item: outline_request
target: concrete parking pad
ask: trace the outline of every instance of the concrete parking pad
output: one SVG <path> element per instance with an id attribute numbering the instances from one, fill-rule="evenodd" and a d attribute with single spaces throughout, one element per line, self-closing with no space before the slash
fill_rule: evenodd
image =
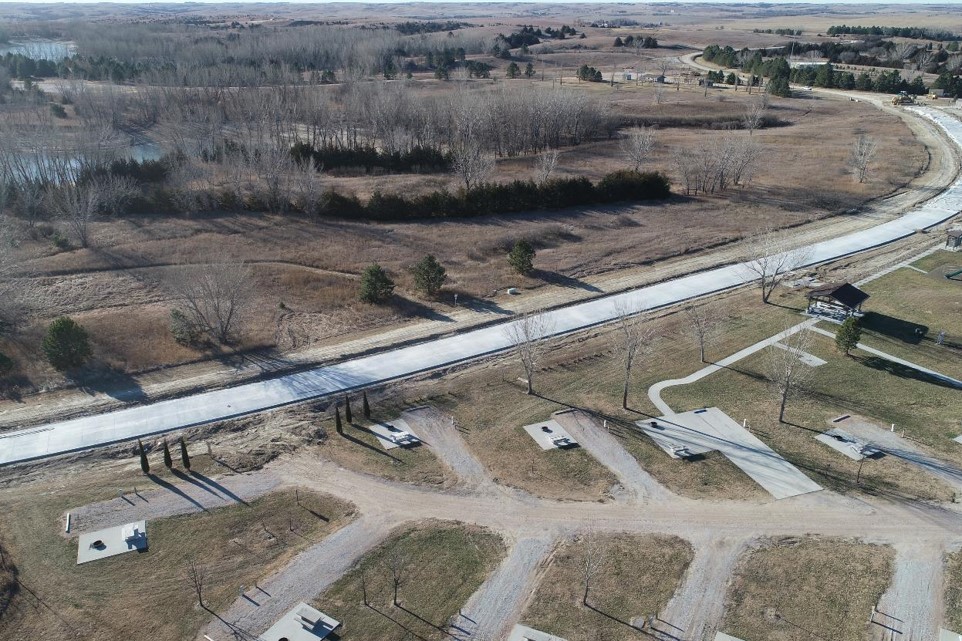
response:
<path id="1" fill-rule="evenodd" d="M 508 641 L 567 641 L 560 637 L 548 634 L 519 624 L 515 625 L 508 637 Z"/>
<path id="2" fill-rule="evenodd" d="M 421 441 L 413 431 L 405 420 L 399 418 L 388 422 L 380 423 L 376 423 L 368 427 L 376 437 L 380 445 L 386 450 L 394 449 L 400 447 L 408 447 L 419 444 Z"/>
<path id="3" fill-rule="evenodd" d="M 717 631 L 713 641 L 743 641 L 737 638 Z"/>
<path id="4" fill-rule="evenodd" d="M 547 421 L 525 426 L 523 429 L 534 439 L 543 450 L 561 449 L 579 446 L 576 440 L 556 421 L 552 419 Z"/>
<path id="5" fill-rule="evenodd" d="M 675 458 L 688 458 L 716 450 L 720 452 L 777 499 L 781 499 L 821 490 L 821 487 L 718 408 L 707 408 L 679 414 L 663 416 L 654 421 L 641 421 L 637 423 L 666 453 Z"/>
<path id="6" fill-rule="evenodd" d="M 945 629 L 941 627 L 940 632 L 939 641 L 962 641 L 962 635 L 956 633 Z"/>
<path id="7" fill-rule="evenodd" d="M 879 450 L 866 442 L 838 428 L 834 428 L 816 436 L 815 439 L 825 444 L 853 460 L 860 461 L 867 457 L 869 457 L 879 454 Z"/>
<path id="8" fill-rule="evenodd" d="M 78 543 L 78 552 L 77 565 L 137 550 L 147 550 L 146 521 L 140 521 L 80 535 Z"/>
<path id="9" fill-rule="evenodd" d="M 302 602 L 297 605 L 260 637 L 264 641 L 321 641 L 342 624 L 312 607 Z"/>

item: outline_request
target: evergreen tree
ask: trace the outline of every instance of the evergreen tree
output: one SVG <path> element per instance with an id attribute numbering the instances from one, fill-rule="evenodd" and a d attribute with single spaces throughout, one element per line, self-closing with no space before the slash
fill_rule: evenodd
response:
<path id="1" fill-rule="evenodd" d="M 435 296 L 445 282 L 447 277 L 445 268 L 436 260 L 434 256 L 429 254 L 416 264 L 413 270 L 414 280 L 416 288 L 429 296 Z"/>
<path id="2" fill-rule="evenodd" d="M 89 359 L 92 353 L 87 332 L 84 328 L 68 317 L 60 317 L 52 322 L 44 339 L 42 346 L 47 359 L 56 369 L 63 371 L 81 366 Z"/>
<path id="3" fill-rule="evenodd" d="M 835 339 L 836 347 L 847 356 L 853 348 L 855 349 L 860 340 L 862 330 L 857 318 L 853 317 L 848 317 L 842 324 L 837 331 Z"/>
<path id="4" fill-rule="evenodd" d="M 345 416 L 346 420 L 349 424 L 353 424 L 352 411 L 351 412 L 350 400 L 348 396 L 344 396 L 345 410 Z"/>
<path id="5" fill-rule="evenodd" d="M 521 71 L 519 67 L 516 62 L 512 62 L 507 66 L 506 77 L 509 79 L 516 79 L 520 77 Z"/>
<path id="6" fill-rule="evenodd" d="M 150 473 L 150 468 L 148 459 L 142 443 L 140 439 L 138 439 L 138 447 L 141 467 L 142 471 L 145 475 Z"/>
<path id="7" fill-rule="evenodd" d="M 622 47 L 624 46 L 624 42 L 622 40 L 620 36 L 616 37 L 614 43 L 614 47 Z"/>
<path id="8" fill-rule="evenodd" d="M 369 420 L 371 417 L 371 411 L 367 396 L 365 390 L 362 394 L 362 402 L 363 400 L 362 408 L 364 417 Z"/>
<path id="9" fill-rule="evenodd" d="M 535 72 L 534 68 L 531 62 L 527 62 L 524 72 L 524 76 L 529 79 L 535 76 Z"/>
<path id="10" fill-rule="evenodd" d="M 526 275 L 530 273 L 533 269 L 533 261 L 536 255 L 536 252 L 529 242 L 523 239 L 519 239 L 514 245 L 508 257 L 509 263 L 519 274 Z"/>
<path id="11" fill-rule="evenodd" d="M 166 438 L 163 441 L 163 456 L 164 464 L 168 469 L 172 469 L 172 459 Z"/>
<path id="12" fill-rule="evenodd" d="M 183 467 L 188 471 L 191 469 L 191 465 L 185 441 L 182 436 L 179 441 L 181 458 Z"/>
<path id="13" fill-rule="evenodd" d="M 360 289 L 360 297 L 362 301 L 374 304 L 378 304 L 384 302 L 392 296 L 395 284 L 382 267 L 376 263 L 374 263 L 365 269 L 362 275 Z"/>

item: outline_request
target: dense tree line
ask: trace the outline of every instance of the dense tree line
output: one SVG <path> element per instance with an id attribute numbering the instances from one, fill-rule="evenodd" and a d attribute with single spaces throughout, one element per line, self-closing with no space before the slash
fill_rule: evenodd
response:
<path id="1" fill-rule="evenodd" d="M 951 32 L 918 27 L 896 27 L 864 26 L 832 25 L 827 31 L 827 35 L 867 35 L 891 37 L 898 37 L 912 39 L 922 39 L 940 41 L 957 41 L 962 40 L 962 36 Z"/>
<path id="2" fill-rule="evenodd" d="M 452 163 L 451 153 L 444 153 L 435 148 L 413 147 L 404 151 L 396 150 L 392 152 L 383 151 L 371 145 L 348 148 L 329 145 L 314 149 L 309 143 L 299 142 L 292 147 L 291 152 L 294 159 L 299 162 L 310 160 L 316 169 L 323 170 L 350 168 L 361 168 L 370 173 L 380 170 L 392 173 L 436 173 L 450 171 Z"/>
<path id="3" fill-rule="evenodd" d="M 446 21 L 442 22 L 432 21 L 408 21 L 393 25 L 396 30 L 405 35 L 409 35 L 424 34 L 442 32 L 452 32 L 465 27 L 470 26 L 470 24 L 456 21 Z"/>
<path id="4" fill-rule="evenodd" d="M 633 47 L 641 49 L 642 48 L 658 48 L 658 42 L 656 38 L 649 36 L 640 36 L 628 35 L 623 39 L 619 36 L 615 38 L 614 47 Z"/>
<path id="5" fill-rule="evenodd" d="M 803 35 L 803 31 L 800 29 L 783 28 L 769 29 L 757 29 L 753 29 L 753 33 L 759 33 L 772 34 L 786 36 L 799 36 Z"/>

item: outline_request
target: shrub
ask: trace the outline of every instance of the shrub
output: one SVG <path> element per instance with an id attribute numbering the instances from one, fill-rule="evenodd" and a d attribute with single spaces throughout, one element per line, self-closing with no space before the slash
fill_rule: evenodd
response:
<path id="1" fill-rule="evenodd" d="M 58 231 L 55 231 L 51 237 L 51 241 L 54 246 L 58 249 L 64 251 L 69 250 L 71 246 L 69 239 L 65 235 Z"/>
<path id="2" fill-rule="evenodd" d="M 42 347 L 48 360 L 56 369 L 63 371 L 79 367 L 88 361 L 92 354 L 88 334 L 84 328 L 68 317 L 60 317 L 52 322 L 42 343 Z"/>
<path id="3" fill-rule="evenodd" d="M 67 118 L 67 114 L 63 106 L 59 104 L 55 103 L 51 103 L 50 106 L 51 112 L 54 117 L 62 119 Z"/>
<path id="4" fill-rule="evenodd" d="M 382 267 L 376 263 L 374 263 L 365 269 L 362 275 L 360 289 L 360 299 L 365 302 L 376 304 L 382 303 L 389 299 L 393 293 L 395 286 L 393 281 Z"/>
<path id="5" fill-rule="evenodd" d="M 175 341 L 180 344 L 189 347 L 194 347 L 203 344 L 207 341 L 207 336 L 203 329 L 195 322 L 178 309 L 173 309 L 170 313 L 170 331 Z"/>

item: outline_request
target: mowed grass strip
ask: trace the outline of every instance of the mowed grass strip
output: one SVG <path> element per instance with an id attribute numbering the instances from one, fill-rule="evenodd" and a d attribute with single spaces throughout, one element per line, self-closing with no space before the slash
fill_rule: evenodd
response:
<path id="1" fill-rule="evenodd" d="M 446 625 L 495 568 L 504 556 L 505 548 L 500 536 L 483 528 L 458 523 L 429 521 L 396 532 L 384 543 L 363 557 L 357 567 L 337 582 L 314 602 L 315 607 L 344 623 L 337 634 L 346 641 L 402 641 L 408 639 L 447 639 Z M 400 580 L 397 607 L 393 602 L 393 582 L 392 565 L 397 569 Z M 368 596 L 368 605 L 364 604 L 364 586 Z"/>
<path id="2" fill-rule="evenodd" d="M 179 641 L 193 638 L 212 615 L 200 607 L 185 574 L 188 562 L 192 559 L 205 570 L 204 602 L 212 611 L 223 611 L 237 598 L 241 585 L 250 586 L 285 564 L 298 552 L 349 522 L 354 507 L 328 496 L 300 489 L 298 505 L 292 489 L 266 495 L 249 503 L 220 508 L 203 513 L 153 520 L 147 522 L 149 550 L 143 553 L 129 553 L 77 566 L 77 540 L 62 539 L 58 520 L 64 509 L 78 504 L 77 497 L 37 497 L 5 512 L 3 534 L 21 579 L 48 607 L 34 610 L 35 598 L 21 591 L 14 615 L 0 622 L 0 638 L 82 638 L 90 641 L 140 639 Z"/>
<path id="3" fill-rule="evenodd" d="M 830 639 L 834 641 L 861 641 L 867 637 L 868 622 L 873 607 L 886 589 L 891 578 L 894 552 L 890 547 L 836 539 L 806 538 L 787 538 L 772 539 L 767 546 L 750 553 L 741 560 L 734 574 L 727 598 L 726 613 L 720 631 L 748 641 L 793 641 L 797 639 Z"/>
<path id="4" fill-rule="evenodd" d="M 877 362 L 857 351 L 847 358 L 835 349 L 832 339 L 815 335 L 810 351 L 828 363 L 807 372 L 811 377 L 798 397 L 789 400 L 785 424 L 778 424 L 778 399 L 768 377 L 769 348 L 693 384 L 668 389 L 662 397 L 679 412 L 706 406 L 718 406 L 739 422 L 745 418 L 754 434 L 820 484 L 840 492 L 858 491 L 904 499 L 952 500 L 954 492 L 946 483 L 892 456 L 886 456 L 859 464 L 814 439 L 817 434 L 833 427 L 831 419 L 843 414 L 857 414 L 873 419 L 884 427 L 894 423 L 908 435 L 933 447 L 939 455 L 958 461 L 961 457 L 954 453 L 955 444 L 950 440 L 958 432 L 949 408 L 958 407 L 958 390 L 918 379 L 898 376 L 877 367 Z M 845 429 L 844 421 L 837 426 Z"/>
<path id="5" fill-rule="evenodd" d="M 640 638 L 641 634 L 625 625 L 635 617 L 651 615 L 661 611 L 672 597 L 693 557 L 693 552 L 689 543 L 677 537 L 654 535 L 595 534 L 568 542 L 555 555 L 522 619 L 525 625 L 569 639 L 591 639 L 595 641 L 615 641 Z M 588 548 L 601 559 L 596 572 L 592 577 L 587 607 L 582 604 L 584 589 L 584 559 Z"/>

